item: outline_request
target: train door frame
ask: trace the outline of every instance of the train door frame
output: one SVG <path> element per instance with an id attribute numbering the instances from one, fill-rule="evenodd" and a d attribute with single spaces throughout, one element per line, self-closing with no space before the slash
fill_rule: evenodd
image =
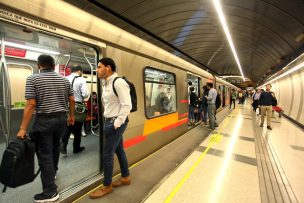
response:
<path id="1" fill-rule="evenodd" d="M 9 123 L 6 125 L 3 121 L 11 121 L 11 88 L 7 88 L 10 84 L 9 85 L 10 80 L 8 78 L 7 57 L 10 57 L 5 54 L 1 54 L 0 72 L 0 76 L 3 77 L 3 84 L 5 84 L 5 88 L 3 88 L 3 96 L 4 100 L 2 104 L 2 101 L 0 97 L 0 106 L 1 110 L 5 111 L 5 119 L 1 114 L 0 116 L 1 122 L 1 126 L 5 126 L 0 130 L 5 130 L 4 134 L 6 137 L 6 147 L 8 142 L 9 134 L 6 132 L 10 132 L 11 130 Z M 99 164 L 98 169 L 96 172 L 97 175 L 91 176 L 89 178 L 100 178 L 100 174 L 102 173 L 103 169 L 102 165 L 103 159 L 102 161 L 103 153 L 102 155 L 103 149 L 103 135 L 102 131 L 103 121 L 103 113 L 102 115 L 103 109 L 101 99 L 101 95 L 102 89 L 101 82 L 98 78 L 96 68 L 94 69 L 92 64 L 89 64 L 91 71 L 91 81 L 92 79 L 92 75 L 96 75 L 97 90 L 98 98 L 97 100 L 99 112 L 99 135 L 100 133 L 99 139 Z M 32 29 L 32 31 L 39 32 L 51 36 L 62 39 L 71 39 L 63 35 L 50 32 L 37 28 L 31 26 L 27 26 L 23 24 L 17 23 L 13 21 L 7 20 L 0 18 L 0 22 L 1 22 L 21 28 L 26 27 L 28 29 Z M 99 58 L 103 56 L 106 52 L 106 45 L 102 46 L 95 45 L 75 38 L 71 40 L 81 45 L 86 45 L 95 50 L 95 55 L 96 65 L 97 65 Z M 83 183 L 90 184 L 87 179 L 88 177 L 84 177 L 84 182 L 78 183 L 70 183 L 73 185 L 63 188 L 62 193 L 66 194 L 70 192 L 73 188 L 83 185 Z M 1 42 L 1 53 L 5 53 L 5 38 L 4 34 L 0 33 L 1 34 L 0 38 Z M 87 57 L 84 58 L 87 60 Z"/>

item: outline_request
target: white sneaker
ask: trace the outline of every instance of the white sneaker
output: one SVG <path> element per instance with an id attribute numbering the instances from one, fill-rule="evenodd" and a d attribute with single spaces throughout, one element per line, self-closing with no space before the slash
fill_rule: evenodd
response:
<path id="1" fill-rule="evenodd" d="M 81 133 L 83 137 L 87 136 L 86 132 L 85 131 L 81 131 L 83 132 Z"/>
<path id="2" fill-rule="evenodd" d="M 72 132 L 70 135 L 70 139 L 74 139 L 74 134 Z"/>

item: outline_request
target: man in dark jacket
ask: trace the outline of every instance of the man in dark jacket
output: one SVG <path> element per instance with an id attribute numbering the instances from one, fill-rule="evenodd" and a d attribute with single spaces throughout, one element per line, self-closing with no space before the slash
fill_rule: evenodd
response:
<path id="1" fill-rule="evenodd" d="M 265 115 L 267 112 L 267 129 L 272 130 L 271 124 L 271 120 L 272 106 L 274 99 L 270 90 L 272 85 L 268 84 L 266 86 L 266 91 L 261 93 L 259 100 L 259 104 L 261 111 L 261 120 L 260 127 L 264 127 L 263 126 Z"/>

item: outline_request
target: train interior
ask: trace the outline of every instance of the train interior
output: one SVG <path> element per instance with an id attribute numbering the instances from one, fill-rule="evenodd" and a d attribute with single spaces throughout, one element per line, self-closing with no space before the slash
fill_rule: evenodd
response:
<path id="1" fill-rule="evenodd" d="M 30 75 L 38 72 L 37 61 L 37 57 L 41 54 L 50 54 L 55 58 L 56 64 L 56 71 L 62 75 L 69 75 L 69 67 L 75 64 L 82 65 L 84 72 L 84 78 L 86 78 L 89 91 L 98 93 L 97 88 L 96 72 L 95 70 L 98 54 L 97 49 L 84 44 L 79 43 L 72 40 L 50 35 L 23 27 L 1 22 L 1 44 L 5 43 L 5 55 L 1 55 L 1 65 L 7 65 L 8 75 L 2 68 L 0 80 L 1 86 L 1 92 L 0 97 L 2 103 L 1 108 L 0 145 L 0 154 L 4 154 L 3 153 L 9 140 L 14 139 L 19 128 L 22 119 L 24 106 L 26 105 L 25 94 L 25 88 L 26 78 Z M 86 147 L 83 153 L 77 154 L 72 154 L 72 145 L 73 139 L 69 139 L 68 152 L 68 156 L 61 156 L 59 163 L 58 180 L 59 190 L 67 189 L 78 184 L 88 177 L 98 174 L 100 170 L 99 164 L 100 154 L 94 149 L 99 148 L 99 129 L 97 125 L 92 128 L 94 116 L 88 115 L 86 124 L 86 136 L 82 138 L 82 145 Z M 33 184 L 20 187 L 15 190 L 7 190 L 7 192 L 1 195 L 3 199 L 15 199 L 17 203 L 19 198 L 23 198 L 34 191 L 40 189 L 41 185 L 40 178 L 37 178 Z M 4 94 L 11 94 L 11 101 L 5 101 Z M 7 111 L 6 102 L 9 102 L 11 106 L 11 111 Z M 35 168 L 38 169 L 37 159 Z M 0 188 L 2 191 L 3 184 Z M 18 196 L 14 195 L 18 192 Z"/>

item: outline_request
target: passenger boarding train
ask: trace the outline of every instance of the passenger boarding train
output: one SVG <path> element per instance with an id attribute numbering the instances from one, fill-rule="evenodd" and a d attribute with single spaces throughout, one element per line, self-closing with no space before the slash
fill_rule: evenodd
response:
<path id="1" fill-rule="evenodd" d="M 96 75 L 96 67 L 99 59 L 106 56 L 114 59 L 118 68 L 117 72 L 121 76 L 125 76 L 135 85 L 138 99 L 138 110 L 129 116 L 130 121 L 124 136 L 124 142 L 130 166 L 141 160 L 188 131 L 188 81 L 192 81 L 198 95 L 202 95 L 202 86 L 208 82 L 214 82 L 222 100 L 221 109 L 229 105 L 231 89 L 236 87 L 217 77 L 189 63 L 182 59 L 104 21 L 67 3 L 58 0 L 46 1 L 33 0 L 29 1 L 21 0 L 2 0 L 0 4 L 1 56 L 1 91 L 0 95 L 1 115 L 0 154 L 2 155 L 8 141 L 16 136 L 23 115 L 25 87 L 26 78 L 30 75 L 38 72 L 37 63 L 37 57 L 41 54 L 48 54 L 54 56 L 56 63 L 56 72 L 64 76 L 69 74 L 68 70 L 73 64 L 78 64 L 83 67 L 88 86 L 91 92 L 95 91 L 100 96 L 102 86 Z M 68 158 L 60 158 L 58 175 L 59 179 L 57 183 L 62 193 L 72 194 L 79 188 L 85 187 L 102 178 L 100 173 L 101 169 L 100 162 L 102 156 L 102 129 L 95 131 L 91 128 L 88 120 L 87 136 L 82 138 L 82 144 L 87 148 L 82 154 L 74 155 L 68 150 Z M 32 186 L 22 186 L 22 191 L 29 193 L 36 187 L 40 189 L 41 185 L 35 181 Z M 14 196 L 12 189 L 0 197 L 1 202 Z M 102 106 L 99 100 L 100 124 L 102 126 Z M 158 102 L 164 97 L 169 101 L 165 104 Z M 118 172 L 118 168 L 114 169 Z"/>

